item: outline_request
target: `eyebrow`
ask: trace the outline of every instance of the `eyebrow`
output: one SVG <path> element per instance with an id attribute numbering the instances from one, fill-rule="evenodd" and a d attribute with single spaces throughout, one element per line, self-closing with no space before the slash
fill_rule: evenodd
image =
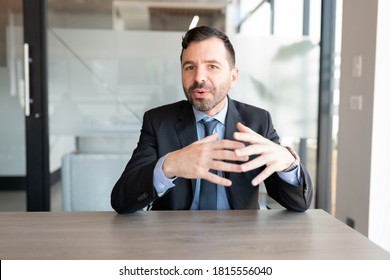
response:
<path id="1" fill-rule="evenodd" d="M 212 60 L 208 60 L 202 61 L 202 63 L 211 64 L 216 64 L 221 65 L 223 64 L 219 62 L 219 61 L 211 59 Z M 195 62 L 190 60 L 183 62 L 182 65 L 183 66 L 190 64 L 195 64 Z"/>

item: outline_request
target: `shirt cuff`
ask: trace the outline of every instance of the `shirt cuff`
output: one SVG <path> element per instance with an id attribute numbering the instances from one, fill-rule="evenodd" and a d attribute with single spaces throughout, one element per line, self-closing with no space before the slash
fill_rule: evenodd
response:
<path id="1" fill-rule="evenodd" d="M 159 159 L 154 169 L 153 178 L 153 182 L 155 190 L 159 197 L 160 197 L 169 189 L 175 186 L 174 181 L 177 177 L 175 177 L 171 179 L 166 177 L 164 173 L 163 174 L 162 166 L 166 157 L 166 155 Z"/>
<path id="2" fill-rule="evenodd" d="M 300 185 L 301 169 L 299 165 L 298 164 L 297 168 L 287 172 L 277 172 L 278 176 L 284 181 L 292 185 L 298 186 Z"/>

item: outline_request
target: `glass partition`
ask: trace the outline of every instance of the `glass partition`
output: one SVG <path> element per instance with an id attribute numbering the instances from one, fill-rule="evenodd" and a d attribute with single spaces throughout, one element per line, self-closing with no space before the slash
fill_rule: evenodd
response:
<path id="1" fill-rule="evenodd" d="M 48 32 L 49 56 L 49 100 L 51 149 L 58 151 L 51 156 L 52 165 L 62 166 L 63 189 L 65 199 L 70 200 L 74 194 L 85 195 L 82 190 L 89 181 L 96 187 L 96 179 L 102 174 L 103 192 L 98 195 L 104 202 L 99 210 L 110 210 L 109 201 L 109 194 L 114 183 L 119 176 L 136 145 L 141 127 L 143 113 L 150 108 L 184 99 L 181 83 L 179 57 L 181 49 L 181 38 L 185 32 L 91 30 L 51 28 Z M 230 37 L 236 50 L 237 66 L 240 70 L 238 85 L 229 93 L 232 98 L 266 109 L 271 112 L 276 129 L 284 142 L 288 141 L 298 145 L 299 139 L 316 138 L 317 128 L 319 46 L 307 38 L 293 39 L 274 37 L 256 37 L 231 33 Z M 113 157 L 117 159 L 118 168 L 109 174 L 103 172 Z M 80 208 L 67 202 L 67 210 L 96 210 Z M 83 183 L 74 181 L 79 173 L 83 174 Z M 87 195 L 86 200 L 99 199 Z"/>
<path id="2" fill-rule="evenodd" d="M 0 129 L 1 133 L 0 156 L 0 176 L 25 176 L 26 172 L 25 161 L 25 145 L 24 94 L 23 55 L 23 34 L 20 26 L 16 26 L 10 25 L 5 28 L 5 35 L 7 40 L 4 41 L 4 56 L 0 65 Z"/>
<path id="3" fill-rule="evenodd" d="M 54 29 L 49 32 L 50 114 L 51 118 L 50 127 L 51 134 L 56 135 L 88 136 L 111 135 L 115 134 L 122 135 L 138 134 L 143 114 L 148 109 L 185 98 L 181 86 L 179 54 L 182 32 L 157 32 L 69 30 Z M 237 65 L 240 71 L 238 84 L 230 93 L 231 97 L 269 110 L 272 114 L 280 135 L 307 138 L 316 137 L 319 46 L 305 38 L 299 41 L 273 37 L 255 37 L 231 35 L 231 39 L 236 49 Z"/>
<path id="4" fill-rule="evenodd" d="M 22 1 L 17 0 L 10 2 L 2 3 L 0 9 L 0 211 L 25 211 L 26 207 L 25 176 L 26 178 L 26 155 L 25 132 L 24 99 L 23 36 L 23 24 Z"/>

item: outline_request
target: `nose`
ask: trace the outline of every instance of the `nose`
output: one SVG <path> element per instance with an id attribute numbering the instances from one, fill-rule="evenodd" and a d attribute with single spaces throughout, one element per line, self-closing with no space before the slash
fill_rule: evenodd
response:
<path id="1" fill-rule="evenodd" d="M 201 67 L 198 67 L 196 71 L 195 80 L 200 84 L 201 84 L 207 81 L 207 71 Z"/>

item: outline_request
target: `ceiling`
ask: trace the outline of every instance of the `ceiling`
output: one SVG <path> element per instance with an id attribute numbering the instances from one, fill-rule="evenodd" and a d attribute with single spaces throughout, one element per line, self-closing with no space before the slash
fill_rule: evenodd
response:
<path id="1" fill-rule="evenodd" d="M 83 25 L 83 15 L 86 19 L 93 17 L 105 17 L 109 19 L 106 28 L 114 28 L 121 25 L 121 29 L 138 29 L 165 30 L 186 30 L 194 16 L 198 15 L 200 19 L 198 25 L 209 25 L 224 29 L 225 21 L 226 6 L 228 1 L 224 0 L 147 0 L 143 1 L 127 0 L 47 0 L 48 14 L 63 18 L 66 17 L 73 19 L 79 15 L 80 19 L 76 21 L 78 25 Z M 21 13 L 23 6 L 23 0 L 0 0 L 0 8 L 4 11 L 9 10 L 15 13 Z M 69 20 L 56 21 L 55 26 L 64 22 L 69 22 Z M 91 25 L 86 23 L 85 26 L 79 26 L 80 28 L 87 28 Z"/>

